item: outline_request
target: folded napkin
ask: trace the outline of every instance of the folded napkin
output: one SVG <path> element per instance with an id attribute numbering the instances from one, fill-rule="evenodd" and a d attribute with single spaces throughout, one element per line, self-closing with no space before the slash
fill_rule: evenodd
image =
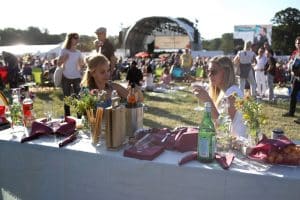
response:
<path id="1" fill-rule="evenodd" d="M 56 134 L 60 136 L 69 136 L 73 133 L 74 133 L 76 127 L 76 123 L 75 119 L 69 118 L 70 117 L 65 117 L 65 120 L 61 122 L 58 125 L 59 127 L 55 132 L 52 127 L 54 123 L 58 123 L 57 122 L 51 121 L 49 122 L 44 119 L 40 121 L 34 121 L 32 124 L 31 132 L 29 136 L 22 139 L 21 142 L 21 143 L 33 140 L 38 138 L 42 135 L 52 134 Z"/>
<path id="2" fill-rule="evenodd" d="M 298 165 L 300 161 L 299 161 L 296 156 L 294 160 L 289 158 L 289 154 L 284 152 L 284 149 L 290 146 L 295 146 L 295 145 L 290 139 L 285 136 L 284 135 L 277 139 L 270 139 L 268 138 L 264 135 L 262 139 L 255 147 L 251 148 L 251 150 L 248 156 L 249 158 L 254 160 L 268 162 L 270 161 L 269 156 L 273 155 L 274 156 L 280 156 L 283 158 L 276 161 L 274 161 L 274 163 L 279 164 L 294 164 Z"/>
<path id="3" fill-rule="evenodd" d="M 176 134 L 174 148 L 178 151 L 180 152 L 195 151 L 197 150 L 197 140 L 198 128 L 192 127 L 182 127 L 184 128 L 180 128 L 180 130 L 177 135 Z"/>
<path id="4" fill-rule="evenodd" d="M 228 153 L 224 155 L 222 155 L 218 153 L 215 154 L 215 159 L 218 163 L 223 169 L 229 169 L 234 159 L 234 154 L 230 153 Z M 197 160 L 197 152 L 195 151 L 193 152 L 192 152 L 183 157 L 178 163 L 180 165 L 182 165 L 190 161 Z"/>
<path id="5" fill-rule="evenodd" d="M 145 148 L 141 150 L 139 150 L 134 146 L 132 146 L 124 150 L 123 154 L 125 157 L 129 157 L 136 158 L 142 160 L 152 160 L 158 156 L 164 151 L 164 147 L 155 145 L 154 146 L 150 146 Z"/>
<path id="6" fill-rule="evenodd" d="M 72 134 L 65 139 L 61 142 L 59 143 L 59 147 L 63 147 L 77 139 L 77 133 L 74 133 Z"/>
<path id="7" fill-rule="evenodd" d="M 176 130 L 171 130 L 167 128 L 154 128 L 143 131 L 140 131 L 138 137 L 137 135 L 136 139 L 139 140 L 144 136 L 149 133 L 152 143 L 156 145 L 161 146 L 168 150 L 176 150 L 180 152 L 195 151 L 197 148 L 197 140 L 198 128 L 190 127 L 181 127 L 179 128 L 174 129 Z"/>
<path id="8" fill-rule="evenodd" d="M 174 149 L 175 139 L 177 132 L 175 131 L 171 131 L 170 129 L 164 128 L 160 129 L 154 128 L 156 129 L 152 129 L 150 133 L 151 133 L 150 135 L 152 144 L 163 147 L 168 150 L 172 150 Z"/>

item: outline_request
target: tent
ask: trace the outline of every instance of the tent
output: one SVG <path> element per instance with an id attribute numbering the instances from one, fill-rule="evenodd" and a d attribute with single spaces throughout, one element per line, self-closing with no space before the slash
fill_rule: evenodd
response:
<path id="1" fill-rule="evenodd" d="M 35 55 L 42 56 L 50 55 L 54 57 L 58 56 L 60 51 L 61 51 L 61 42 L 60 44 L 42 45 L 26 45 L 22 44 L 9 46 L 0 46 L 0 54 L 3 50 L 4 51 L 10 52 L 17 56 L 27 54 L 31 54 Z"/>

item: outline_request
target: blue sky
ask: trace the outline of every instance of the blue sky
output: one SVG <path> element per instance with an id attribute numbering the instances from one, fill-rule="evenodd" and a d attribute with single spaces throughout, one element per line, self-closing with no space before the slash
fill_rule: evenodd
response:
<path id="1" fill-rule="evenodd" d="M 275 13 L 288 7 L 296 8 L 300 10 L 300 0 L 253 0 L 249 1 L 231 0 L 188 0 L 184 1 L 164 0 L 152 0 L 148 1 L 138 0 L 85 0 L 81 1 L 59 0 L 44 1 L 36 0 L 28 0 L 24 1 L 16 0 L 6 0 L 1 2 L 1 18 L 0 29 L 11 27 L 17 29 L 26 29 L 30 26 L 38 27 L 42 30 L 47 29 L 52 34 L 75 32 L 86 35 L 93 35 L 96 28 L 100 26 L 107 27 L 109 35 L 117 35 L 121 28 L 131 26 L 138 20 L 145 17 L 156 16 L 184 17 L 192 21 L 198 20 L 198 28 L 203 39 L 212 39 L 220 36 L 224 33 L 233 32 L 234 25 L 259 24 L 271 24 L 271 19 L 274 17 Z"/>

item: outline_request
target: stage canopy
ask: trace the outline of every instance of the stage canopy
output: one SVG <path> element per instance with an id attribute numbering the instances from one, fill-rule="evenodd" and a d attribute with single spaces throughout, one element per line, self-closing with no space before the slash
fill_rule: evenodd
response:
<path id="1" fill-rule="evenodd" d="M 181 48 L 189 48 L 192 50 L 201 50 L 202 46 L 201 45 L 200 33 L 198 32 L 197 25 L 184 18 L 162 17 L 154 16 L 145 18 L 139 20 L 128 29 L 124 37 L 122 45 L 124 49 L 129 50 L 131 56 L 143 51 L 153 52 L 155 48 L 160 48 L 155 43 L 155 38 L 160 36 L 166 36 L 170 37 L 179 38 L 187 35 L 188 40 L 187 44 Z"/>

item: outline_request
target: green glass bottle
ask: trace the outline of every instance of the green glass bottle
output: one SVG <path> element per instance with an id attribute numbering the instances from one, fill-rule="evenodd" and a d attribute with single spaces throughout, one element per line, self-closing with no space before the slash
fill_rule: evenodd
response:
<path id="1" fill-rule="evenodd" d="M 215 129 L 214 124 L 211 117 L 211 104 L 210 102 L 206 102 L 204 103 L 205 109 L 202 121 L 199 127 L 198 138 L 198 145 L 197 149 L 198 155 L 198 160 L 201 162 L 213 162 L 215 156 L 216 142 L 216 133 Z"/>

